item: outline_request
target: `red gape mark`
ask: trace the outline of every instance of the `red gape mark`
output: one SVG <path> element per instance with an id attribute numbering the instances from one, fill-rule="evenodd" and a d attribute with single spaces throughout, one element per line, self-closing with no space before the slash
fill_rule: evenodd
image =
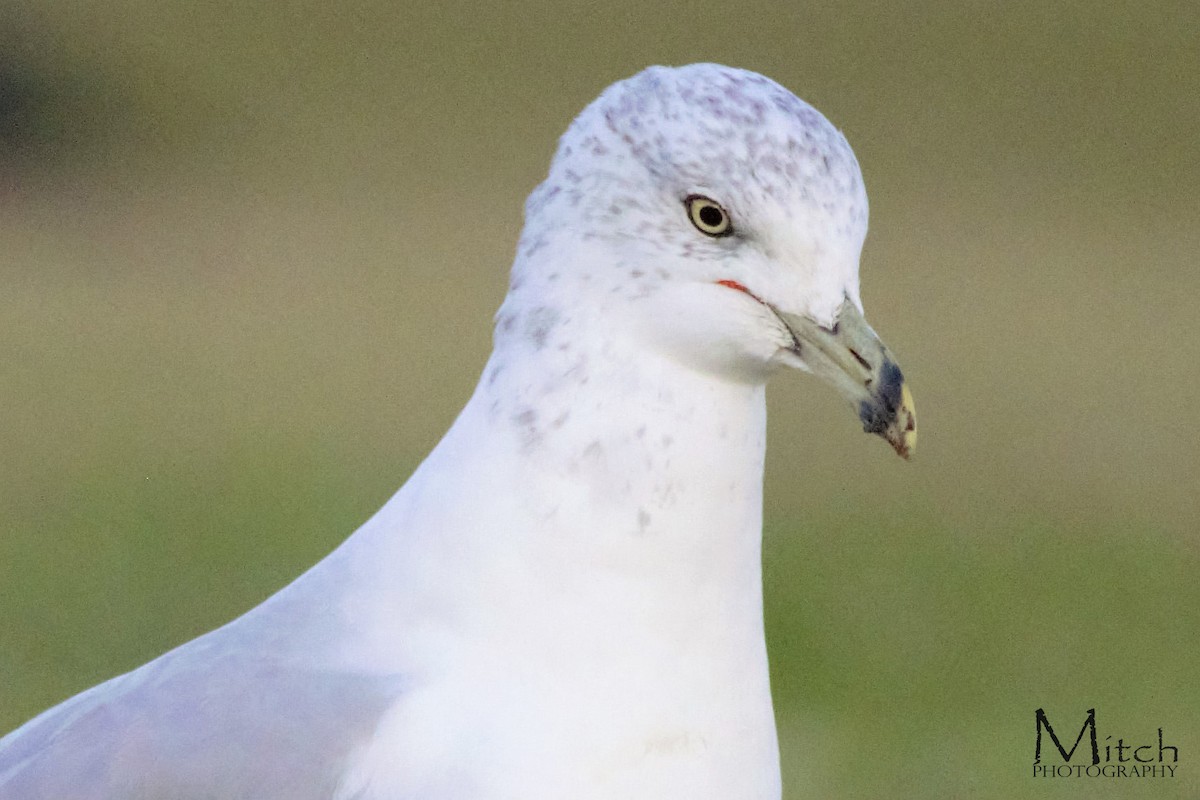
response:
<path id="1" fill-rule="evenodd" d="M 739 291 L 746 294 L 760 303 L 764 302 L 742 284 L 737 281 L 729 279 L 715 281 L 719 285 Z"/>

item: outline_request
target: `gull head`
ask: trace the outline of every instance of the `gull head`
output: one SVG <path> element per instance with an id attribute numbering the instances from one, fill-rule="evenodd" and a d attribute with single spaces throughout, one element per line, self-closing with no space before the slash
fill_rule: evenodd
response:
<path id="1" fill-rule="evenodd" d="M 821 113 L 778 84 L 758 74 L 713 64 L 697 64 L 678 68 L 653 67 L 610 87 L 580 114 L 562 138 L 546 180 L 530 197 L 506 308 L 535 312 L 567 307 L 580 316 L 586 308 L 606 330 L 627 333 L 643 348 L 652 348 L 685 365 L 731 381 L 762 382 L 782 365 L 810 372 L 830 383 L 852 404 L 866 432 L 879 434 L 907 459 L 916 443 L 914 403 L 896 361 L 864 319 L 859 293 L 858 263 L 867 228 L 868 204 L 859 166 L 846 139 Z"/>

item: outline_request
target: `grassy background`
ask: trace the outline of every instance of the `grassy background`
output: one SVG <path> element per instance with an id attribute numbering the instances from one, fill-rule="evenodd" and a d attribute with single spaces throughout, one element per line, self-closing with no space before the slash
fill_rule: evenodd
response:
<path id="1" fill-rule="evenodd" d="M 905 365 L 921 410 L 919 460 L 905 465 L 865 435 L 825 387 L 785 375 L 773 386 L 767 480 L 767 606 L 788 797 L 1196 797 L 1200 791 L 1200 436 L 1194 408 L 1200 389 L 1197 299 L 1200 295 L 1200 6 L 1187 2 L 696 4 L 663 2 L 448 4 L 106 0 L 0 4 L 0 729 L 241 613 L 325 554 L 389 497 L 446 428 L 472 388 L 490 345 L 490 316 L 502 298 L 525 195 L 542 177 L 559 132 L 604 86 L 651 63 L 724 62 L 764 71 L 822 109 L 855 145 L 872 197 L 872 227 L 861 271 L 868 315 Z M 1160 725 L 1182 756 L 1175 780 L 1031 779 L 1035 707 L 1069 727 L 1095 706 L 1102 736 L 1152 742 Z"/>

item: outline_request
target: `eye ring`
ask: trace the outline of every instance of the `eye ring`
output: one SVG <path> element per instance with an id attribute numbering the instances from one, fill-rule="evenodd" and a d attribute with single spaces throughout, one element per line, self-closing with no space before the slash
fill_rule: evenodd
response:
<path id="1" fill-rule="evenodd" d="M 710 198 L 700 195 L 693 194 L 686 197 L 684 201 L 688 216 L 693 225 L 701 232 L 710 237 L 721 237 L 730 235 L 733 231 L 730 216 L 726 210 L 718 203 Z"/>

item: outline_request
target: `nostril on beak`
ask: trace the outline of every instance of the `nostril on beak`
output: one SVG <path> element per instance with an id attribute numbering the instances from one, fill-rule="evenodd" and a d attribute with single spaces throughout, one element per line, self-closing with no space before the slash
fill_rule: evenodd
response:
<path id="1" fill-rule="evenodd" d="M 868 371 L 872 370 L 871 364 L 865 359 L 853 348 L 849 348 L 850 353 L 858 362 L 862 366 Z"/>

